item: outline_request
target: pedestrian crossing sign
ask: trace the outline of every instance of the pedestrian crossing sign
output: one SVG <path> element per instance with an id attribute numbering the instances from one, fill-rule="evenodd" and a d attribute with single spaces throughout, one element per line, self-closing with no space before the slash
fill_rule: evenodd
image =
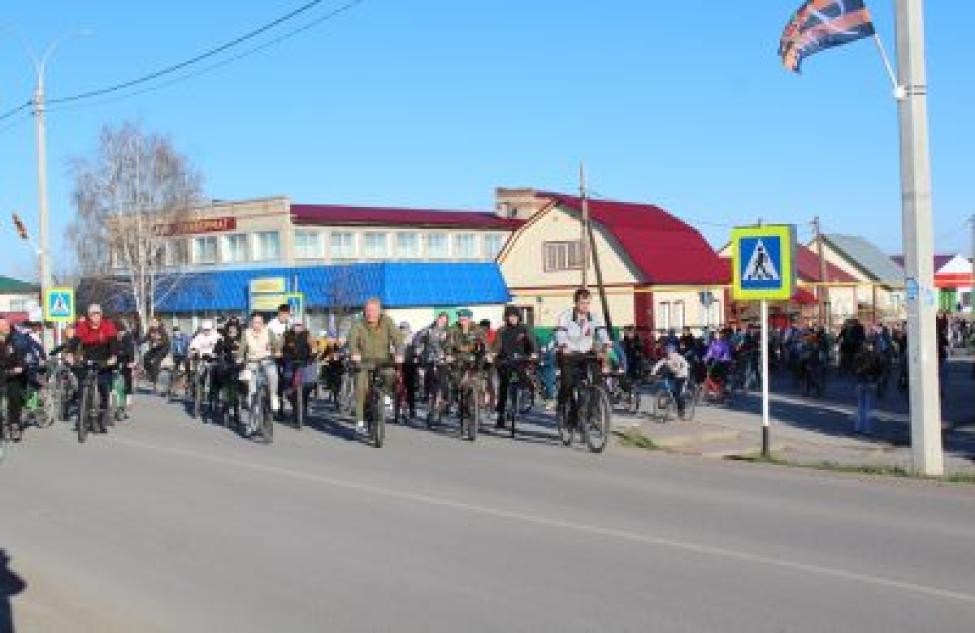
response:
<path id="1" fill-rule="evenodd" d="M 789 301 L 795 290 L 795 269 L 794 260 L 796 248 L 795 225 L 762 225 L 758 226 L 734 228 L 732 232 L 733 295 L 736 300 L 770 300 Z"/>
<path id="2" fill-rule="evenodd" d="M 73 288 L 59 287 L 47 289 L 44 294 L 44 321 L 53 322 L 69 323 L 75 321 L 75 297 Z"/>

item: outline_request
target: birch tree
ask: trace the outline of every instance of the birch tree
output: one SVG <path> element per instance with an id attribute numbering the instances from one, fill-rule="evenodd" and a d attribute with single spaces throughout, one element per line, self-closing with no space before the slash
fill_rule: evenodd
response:
<path id="1" fill-rule="evenodd" d="M 77 214 L 68 231 L 80 274 L 99 288 L 99 294 L 128 303 L 141 322 L 146 323 L 154 316 L 157 305 L 178 288 L 181 276 L 180 265 L 187 263 L 180 258 L 173 262 L 167 261 L 167 249 L 175 243 L 169 237 L 180 224 L 190 218 L 202 201 L 201 176 L 191 165 L 187 157 L 177 151 L 168 137 L 144 131 L 139 124 L 124 123 L 117 127 L 105 126 L 100 133 L 98 148 L 93 157 L 74 159 L 71 166 L 75 183 L 73 199 Z"/>

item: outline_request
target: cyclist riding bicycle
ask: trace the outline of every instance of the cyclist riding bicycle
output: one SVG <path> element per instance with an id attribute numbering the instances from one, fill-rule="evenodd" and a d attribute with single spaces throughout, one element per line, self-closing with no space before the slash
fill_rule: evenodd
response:
<path id="1" fill-rule="evenodd" d="M 295 372 L 300 372 L 314 363 L 314 356 L 310 334 L 301 321 L 295 321 L 290 329 L 285 332 L 282 343 L 282 386 L 286 392 L 295 382 Z M 305 379 L 306 374 L 301 374 L 303 388 L 303 402 L 306 408 L 309 400 L 307 396 L 314 383 L 314 374 Z M 291 394 L 291 402 L 295 403 L 295 394 Z"/>
<path id="2" fill-rule="evenodd" d="M 357 322 L 349 332 L 348 341 L 350 357 L 353 363 L 368 363 L 385 364 L 393 361 L 397 364 L 403 363 L 404 343 L 402 334 L 392 319 L 382 312 L 382 306 L 379 298 L 371 298 L 365 303 L 363 319 Z M 365 403 L 370 388 L 369 371 L 357 367 L 355 379 L 356 430 L 361 433 L 365 431 Z M 393 393 L 395 375 L 391 368 L 381 371 L 386 394 Z"/>
<path id="3" fill-rule="evenodd" d="M 678 417 L 683 418 L 685 410 L 684 388 L 689 377 L 690 367 L 689 363 L 676 347 L 671 345 L 666 347 L 666 354 L 664 358 L 657 362 L 651 371 L 651 375 L 662 379 L 665 386 L 669 388 L 677 406 Z"/>
<path id="4" fill-rule="evenodd" d="M 252 315 L 250 327 L 244 331 L 238 353 L 238 357 L 244 364 L 258 364 L 265 374 L 270 396 L 272 413 L 279 411 L 280 405 L 278 398 L 278 373 L 273 363 L 280 355 L 281 342 L 264 323 L 263 317 L 256 313 Z M 255 393 L 257 386 L 258 376 L 256 371 L 251 372 L 248 387 L 250 393 Z"/>
<path id="5" fill-rule="evenodd" d="M 449 318 L 447 312 L 440 312 L 433 323 L 419 332 L 417 336 L 417 351 L 424 369 L 424 391 L 432 401 L 433 394 L 438 393 L 445 395 L 448 379 L 446 367 L 442 362 L 446 354 L 446 348 L 448 335 Z"/>
<path id="6" fill-rule="evenodd" d="M 133 372 L 135 365 L 135 343 L 134 338 L 123 323 L 117 324 L 117 357 L 119 370 L 122 374 L 124 384 L 125 400 L 126 409 L 132 406 L 133 382 Z"/>
<path id="7" fill-rule="evenodd" d="M 24 402 L 24 392 L 26 388 L 26 362 L 22 352 L 14 343 L 10 323 L 4 318 L 0 318 L 0 374 L 0 383 L 6 391 L 7 403 L 7 410 L 4 414 L 7 419 L 7 424 L 11 427 L 13 437 L 7 439 L 19 442 L 22 429 L 21 415 Z M 6 433 L 5 427 L 0 426 L 0 435 Z"/>
<path id="8" fill-rule="evenodd" d="M 497 414 L 496 427 L 503 428 L 507 403 L 507 395 L 510 384 L 512 366 L 517 373 L 520 384 L 531 384 L 524 363 L 512 365 L 512 360 L 518 356 L 525 360 L 536 360 L 538 352 L 538 343 L 533 333 L 525 324 L 521 323 L 521 313 L 516 306 L 506 306 L 504 313 L 504 323 L 497 332 L 490 350 L 497 356 L 497 367 L 499 386 L 496 410 Z"/>
<path id="9" fill-rule="evenodd" d="M 457 312 L 458 321 L 448 329 L 446 350 L 449 357 L 453 357 L 454 365 L 452 365 L 452 380 L 454 385 L 460 385 L 463 378 L 464 368 L 456 363 L 458 356 L 477 354 L 484 352 L 487 346 L 486 334 L 482 328 L 474 323 L 472 319 L 473 315 L 472 311 L 468 309 L 462 309 Z"/>
<path id="10" fill-rule="evenodd" d="M 215 354 L 215 349 L 217 345 L 221 340 L 221 335 L 214 327 L 213 321 L 209 320 L 203 320 L 201 324 L 201 329 L 193 338 L 188 346 L 188 352 L 191 359 L 196 363 L 202 360 L 208 360 L 212 361 Z M 211 373 L 211 393 L 217 393 L 213 388 L 214 383 L 212 379 L 213 375 L 212 366 L 207 366 L 205 369 Z M 198 363 L 193 367 L 199 368 Z"/>
<path id="11" fill-rule="evenodd" d="M 117 342 L 118 331 L 113 322 L 103 316 L 100 304 L 91 304 L 87 311 L 87 319 L 78 323 L 76 330 L 80 353 L 84 360 L 99 362 L 97 381 L 101 421 L 99 431 L 104 432 L 109 421 L 108 416 L 109 393 L 112 385 L 114 370 L 117 364 Z"/>
<path id="12" fill-rule="evenodd" d="M 575 384 L 578 369 L 585 366 L 587 360 L 584 355 L 595 353 L 601 355 L 610 342 L 608 334 L 600 316 L 591 311 L 591 293 L 586 288 L 578 288 L 573 295 L 574 306 L 560 315 L 556 332 L 556 342 L 560 352 L 559 363 L 561 372 L 558 399 L 559 406 L 564 407 L 568 402 Z"/>

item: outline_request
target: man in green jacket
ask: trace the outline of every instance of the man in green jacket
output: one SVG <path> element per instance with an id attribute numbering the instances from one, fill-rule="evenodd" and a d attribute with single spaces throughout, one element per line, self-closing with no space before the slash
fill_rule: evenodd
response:
<path id="1" fill-rule="evenodd" d="M 398 364 L 403 363 L 404 346 L 403 335 L 393 321 L 383 313 L 380 299 L 370 298 L 364 306 L 364 318 L 353 326 L 348 337 L 349 352 L 353 363 L 366 365 L 393 361 Z M 369 388 L 369 372 L 361 367 L 356 374 L 355 388 L 356 394 L 356 430 L 362 433 L 365 429 L 364 416 L 365 403 Z M 393 393 L 395 372 L 390 368 L 382 372 L 385 393 Z"/>

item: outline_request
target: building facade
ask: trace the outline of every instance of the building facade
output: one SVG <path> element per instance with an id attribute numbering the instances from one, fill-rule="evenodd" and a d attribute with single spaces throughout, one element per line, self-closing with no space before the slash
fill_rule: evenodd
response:
<path id="1" fill-rule="evenodd" d="M 168 270 L 156 300 L 156 312 L 184 328 L 195 328 L 204 317 L 242 315 L 252 310 L 270 311 L 267 301 L 257 309 L 247 291 L 252 280 L 279 279 L 287 292 L 303 294 L 307 322 L 316 330 L 334 329 L 369 296 L 382 299 L 391 317 L 417 328 L 430 324 L 436 311 L 472 308 L 476 318 L 499 323 L 509 295 L 494 259 L 522 220 L 487 212 L 399 208 L 295 204 L 284 196 L 242 201 L 216 201 L 192 210 L 177 222 L 152 227 L 164 241 L 164 267 Z M 118 311 L 131 310 L 131 302 L 122 297 L 113 303 Z M 114 257 L 113 266 L 120 274 L 122 257 Z"/>
<path id="2" fill-rule="evenodd" d="M 497 213 L 525 221 L 513 234 L 498 259 L 515 304 L 522 308 L 528 320 L 541 328 L 555 325 L 561 312 L 570 307 L 572 294 L 582 283 L 584 267 L 587 284 L 595 289 L 597 282 L 597 259 L 608 306 L 614 326 L 632 326 L 660 330 L 717 326 L 723 322 L 728 272 L 700 233 L 657 206 L 600 200 L 587 201 L 592 223 L 594 257 L 585 258 L 581 231 L 582 201 L 576 197 L 527 189 L 499 189 L 497 193 Z M 596 295 L 597 310 L 603 308 Z"/>
<path id="3" fill-rule="evenodd" d="M 216 201 L 191 211 L 185 221 L 153 227 L 164 239 L 165 264 L 170 267 L 195 271 L 271 266 L 306 266 L 387 261 L 418 262 L 493 262 L 506 240 L 522 222 L 488 212 L 444 211 L 417 209 L 294 204 L 286 196 L 232 202 Z M 115 257 L 113 266 L 121 267 L 121 258 Z"/>
<path id="4" fill-rule="evenodd" d="M 36 285 L 5 276 L 0 276 L 0 316 L 15 322 L 21 322 L 29 319 L 32 312 L 37 312 L 40 305 L 40 288 Z"/>

